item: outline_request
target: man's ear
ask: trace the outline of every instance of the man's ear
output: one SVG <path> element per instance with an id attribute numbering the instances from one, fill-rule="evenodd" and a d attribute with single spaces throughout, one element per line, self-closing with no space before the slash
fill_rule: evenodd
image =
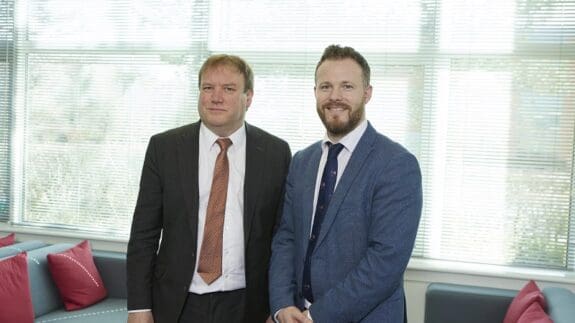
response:
<path id="1" fill-rule="evenodd" d="M 370 84 L 364 91 L 364 104 L 367 104 L 370 100 L 372 96 L 372 87 Z"/>
<path id="2" fill-rule="evenodd" d="M 253 90 L 249 90 L 245 93 L 246 95 L 246 110 L 250 107 L 253 98 L 254 92 Z"/>

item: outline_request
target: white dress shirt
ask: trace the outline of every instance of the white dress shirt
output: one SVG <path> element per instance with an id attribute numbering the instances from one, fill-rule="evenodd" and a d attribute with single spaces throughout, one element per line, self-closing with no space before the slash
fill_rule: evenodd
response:
<path id="1" fill-rule="evenodd" d="M 356 128 L 346 135 L 338 142 L 332 144 L 341 143 L 344 147 L 337 157 L 338 161 L 338 169 L 336 183 L 334 187 L 334 192 L 340 179 L 359 141 L 367 128 L 368 123 L 367 120 L 363 120 Z M 330 141 L 327 133 L 322 141 L 322 154 L 317 173 L 314 195 L 313 209 L 314 211 L 311 218 L 310 228 L 313 227 L 313 224 L 321 180 L 323 174 L 323 170 L 327 161 L 329 148 L 327 144 Z M 310 234 L 311 236 L 311 229 Z"/>
<path id="2" fill-rule="evenodd" d="M 216 158 L 221 149 L 216 141 L 219 137 L 211 131 L 202 123 L 200 127 L 199 144 L 198 182 L 199 190 L 199 203 L 196 263 L 193 277 L 189 291 L 199 295 L 212 292 L 237 290 L 246 287 L 245 273 L 243 215 L 244 205 L 244 185 L 246 154 L 246 131 L 244 125 L 230 136 L 232 143 L 227 152 L 229 163 L 229 178 L 224 220 L 222 256 L 222 276 L 217 279 L 210 285 L 206 284 L 198 274 L 197 269 L 204 232 L 204 228 L 207 208 Z"/>

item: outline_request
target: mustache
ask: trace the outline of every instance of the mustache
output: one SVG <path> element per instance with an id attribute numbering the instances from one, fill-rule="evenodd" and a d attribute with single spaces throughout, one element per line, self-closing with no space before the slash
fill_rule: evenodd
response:
<path id="1" fill-rule="evenodd" d="M 340 102 L 329 102 L 322 105 L 322 109 L 329 109 L 336 108 L 351 109 L 351 108 L 352 107 L 347 104 Z"/>

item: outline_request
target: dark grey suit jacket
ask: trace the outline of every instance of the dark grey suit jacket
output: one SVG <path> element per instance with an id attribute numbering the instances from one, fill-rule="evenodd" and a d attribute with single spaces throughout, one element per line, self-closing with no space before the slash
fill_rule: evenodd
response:
<path id="1" fill-rule="evenodd" d="M 377 132 L 370 124 L 355 149 L 338 183 L 330 202 L 312 255 L 311 276 L 315 303 L 309 308 L 315 323 L 359 322 L 366 323 L 395 323 L 404 322 L 404 301 L 403 276 L 413 248 L 422 208 L 422 190 L 420 169 L 416 158 L 403 147 Z M 286 184 L 285 204 L 281 222 L 273 241 L 270 274 L 270 298 L 272 313 L 291 304 L 303 308 L 302 285 L 302 273 L 311 226 L 315 185 L 321 154 L 321 143 L 317 142 L 309 147 L 296 153 L 291 164 Z"/>
<path id="2" fill-rule="evenodd" d="M 150 139 L 142 171 L 139 194 L 134 214 L 127 254 L 128 296 L 128 310 L 152 309 L 156 323 L 171 323 L 177 321 L 185 302 L 195 266 L 197 240 L 199 195 L 198 182 L 199 131 L 200 122 L 188 125 L 155 135 Z M 244 319 L 238 317 L 238 322 L 264 322 L 269 313 L 268 298 L 268 269 L 273 231 L 280 213 L 283 195 L 283 186 L 291 158 L 289 146 L 286 142 L 258 128 L 246 123 L 246 162 L 244 192 L 244 222 L 246 289 L 246 311 Z"/>

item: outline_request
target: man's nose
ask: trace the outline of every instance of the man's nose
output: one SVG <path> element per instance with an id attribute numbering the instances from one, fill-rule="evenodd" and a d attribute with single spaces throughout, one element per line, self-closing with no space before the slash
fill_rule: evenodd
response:
<path id="1" fill-rule="evenodd" d="M 223 101 L 223 89 L 215 88 L 214 89 L 212 92 L 211 97 L 212 102 L 218 103 Z"/>
<path id="2" fill-rule="evenodd" d="M 329 97 L 330 100 L 333 101 L 340 101 L 342 98 L 342 91 L 340 88 L 336 87 L 334 87 L 331 91 Z"/>

